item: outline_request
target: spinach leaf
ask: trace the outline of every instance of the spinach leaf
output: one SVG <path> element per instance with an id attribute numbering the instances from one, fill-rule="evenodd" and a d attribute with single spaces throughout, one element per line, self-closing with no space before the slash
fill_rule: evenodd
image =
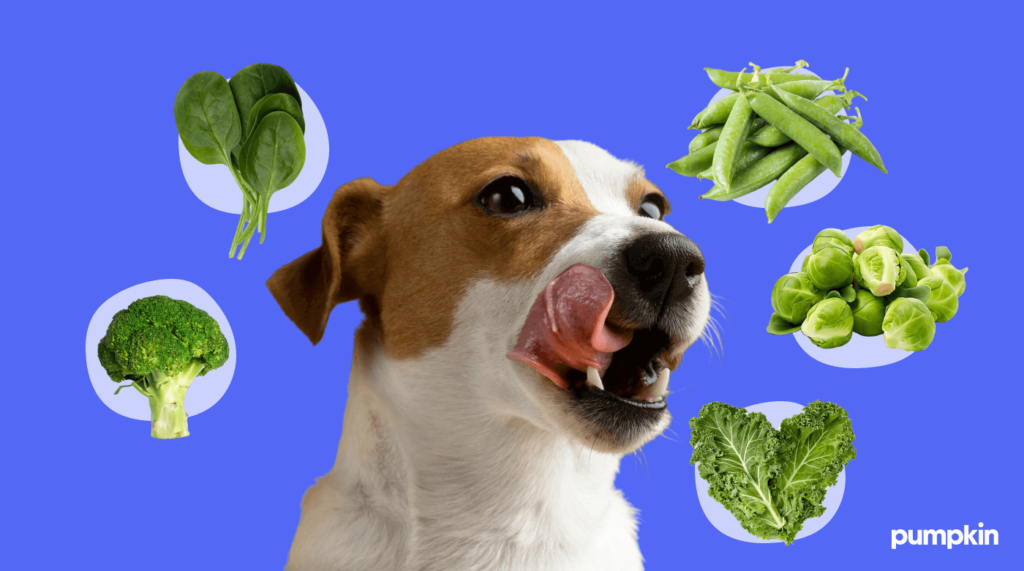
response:
<path id="1" fill-rule="evenodd" d="M 282 93 L 290 95 L 295 99 L 301 110 L 301 99 L 294 82 L 286 70 L 282 67 L 270 64 L 256 63 L 239 70 L 231 79 L 230 86 L 241 121 L 242 133 L 249 133 L 250 129 L 249 123 L 251 111 L 258 101 L 267 95 L 275 93 Z"/>
<path id="2" fill-rule="evenodd" d="M 243 177 L 256 196 L 250 223 L 242 239 L 242 247 L 239 259 L 243 254 L 255 229 L 261 233 L 260 244 L 266 238 L 266 221 L 269 202 L 273 193 L 288 186 L 297 178 L 305 161 L 305 146 L 302 131 L 295 119 L 285 111 L 274 111 L 264 117 L 243 145 L 238 158 L 238 165 Z"/>
<path id="3" fill-rule="evenodd" d="M 241 132 L 240 119 L 232 93 L 227 81 L 220 75 L 211 71 L 204 71 L 191 76 L 178 91 L 174 104 L 174 113 L 177 130 L 186 148 L 193 157 L 204 164 L 231 164 L 230 152 L 241 141 Z"/>
<path id="4" fill-rule="evenodd" d="M 215 72 L 200 72 L 189 78 L 179 90 L 174 104 L 175 122 L 184 145 L 191 155 L 204 164 L 225 164 L 242 193 L 242 209 L 228 256 L 233 257 L 237 247 L 241 244 L 238 259 L 243 257 L 250 239 L 257 230 L 261 233 L 260 243 L 266 238 L 266 221 L 271 195 L 292 183 L 300 172 L 305 160 L 304 121 L 298 89 L 289 74 L 281 67 L 268 64 L 253 64 L 237 72 L 229 82 Z"/>
<path id="5" fill-rule="evenodd" d="M 275 111 L 285 111 L 295 119 L 304 135 L 305 125 L 302 110 L 295 98 L 285 93 L 276 93 L 263 96 L 252 108 L 249 118 L 248 124 L 249 126 L 246 132 L 246 138 L 251 135 L 255 128 L 266 115 Z"/>
<path id="6" fill-rule="evenodd" d="M 240 170 L 254 191 L 268 199 L 275 192 L 291 184 L 300 172 L 305 160 L 305 148 L 302 131 L 293 117 L 284 111 L 275 111 L 265 116 L 244 144 L 239 159 Z"/>

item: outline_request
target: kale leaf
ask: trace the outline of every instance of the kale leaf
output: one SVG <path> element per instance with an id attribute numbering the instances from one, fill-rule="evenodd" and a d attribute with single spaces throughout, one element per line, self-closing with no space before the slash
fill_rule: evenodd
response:
<path id="1" fill-rule="evenodd" d="M 717 402 L 706 404 L 690 422 L 692 432 L 691 445 L 695 448 L 690 464 L 699 463 L 699 475 L 710 484 L 708 494 L 728 509 L 748 532 L 762 539 L 782 539 L 787 545 L 793 542 L 806 519 L 822 515 L 826 509 L 823 505 L 826 489 L 836 483 L 839 474 L 847 463 L 855 458 L 857 452 L 852 445 L 854 435 L 847 412 L 834 404 L 816 401 L 805 407 L 802 413 L 783 421 L 780 430 L 776 430 L 762 413 L 749 413 L 744 409 Z"/>

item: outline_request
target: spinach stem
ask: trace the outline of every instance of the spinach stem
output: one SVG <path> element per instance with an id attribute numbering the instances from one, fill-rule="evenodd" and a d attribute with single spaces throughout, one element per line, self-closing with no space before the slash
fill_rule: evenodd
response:
<path id="1" fill-rule="evenodd" d="M 261 205 L 259 216 L 260 224 L 259 228 L 261 235 L 259 243 L 262 244 L 266 236 L 267 231 L 266 228 L 266 224 L 269 206 L 269 199 Z"/>
<path id="2" fill-rule="evenodd" d="M 257 226 L 256 219 L 250 219 L 244 233 L 245 237 L 237 259 L 241 260 L 245 252 L 255 230 Z M 257 194 L 255 206 L 253 207 L 254 211 L 254 216 L 258 217 L 261 206 L 261 197 Z"/>
<path id="3" fill-rule="evenodd" d="M 226 164 L 240 190 L 243 192 L 243 207 L 229 253 L 229 258 L 233 257 L 237 246 L 241 243 L 247 233 L 252 234 L 248 227 L 254 224 L 252 204 L 257 201 L 258 196 L 249 186 L 237 170 L 232 164 Z M 238 259 L 241 259 L 245 249 L 244 245 L 239 254 Z"/>

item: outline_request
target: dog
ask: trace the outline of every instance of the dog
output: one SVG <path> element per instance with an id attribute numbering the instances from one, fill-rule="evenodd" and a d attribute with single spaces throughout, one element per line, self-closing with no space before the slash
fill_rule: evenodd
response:
<path id="1" fill-rule="evenodd" d="M 679 364 L 685 349 L 705 333 L 711 304 L 700 248 L 663 220 L 670 203 L 637 166 L 587 142 L 521 138 L 481 138 L 462 143 L 435 154 L 389 188 L 363 177 L 338 188 L 323 217 L 321 246 L 277 270 L 266 283 L 284 312 L 315 345 L 322 337 L 333 306 L 356 299 L 366 317 L 356 333 L 342 435 L 334 468 L 307 491 L 287 570 L 642 570 L 634 510 L 614 486 L 621 458 L 660 434 L 671 422 L 665 398 L 670 374 Z"/>

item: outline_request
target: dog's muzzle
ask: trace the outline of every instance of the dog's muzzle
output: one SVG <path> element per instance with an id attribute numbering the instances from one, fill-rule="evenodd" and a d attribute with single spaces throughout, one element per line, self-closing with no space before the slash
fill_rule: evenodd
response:
<path id="1" fill-rule="evenodd" d="M 657 327 L 666 315 L 671 315 L 673 309 L 686 302 L 700 284 L 704 270 L 704 258 L 698 246 L 682 234 L 661 232 L 644 234 L 634 239 L 623 248 L 620 255 L 609 271 L 609 280 L 613 284 L 623 317 L 644 327 Z M 672 329 L 671 324 L 665 324 L 667 329 Z"/>
<path id="2" fill-rule="evenodd" d="M 679 308 L 687 305 L 702 279 L 704 260 L 699 248 L 684 236 L 674 233 L 643 234 L 620 248 L 607 275 L 598 269 L 580 264 L 570 267 L 549 284 L 537 298 L 521 331 L 517 345 L 507 357 L 529 365 L 560 387 L 571 391 L 578 397 L 593 397 L 595 392 L 606 398 L 637 407 L 652 409 L 664 408 L 670 369 L 677 364 L 687 323 L 678 323 Z"/>

